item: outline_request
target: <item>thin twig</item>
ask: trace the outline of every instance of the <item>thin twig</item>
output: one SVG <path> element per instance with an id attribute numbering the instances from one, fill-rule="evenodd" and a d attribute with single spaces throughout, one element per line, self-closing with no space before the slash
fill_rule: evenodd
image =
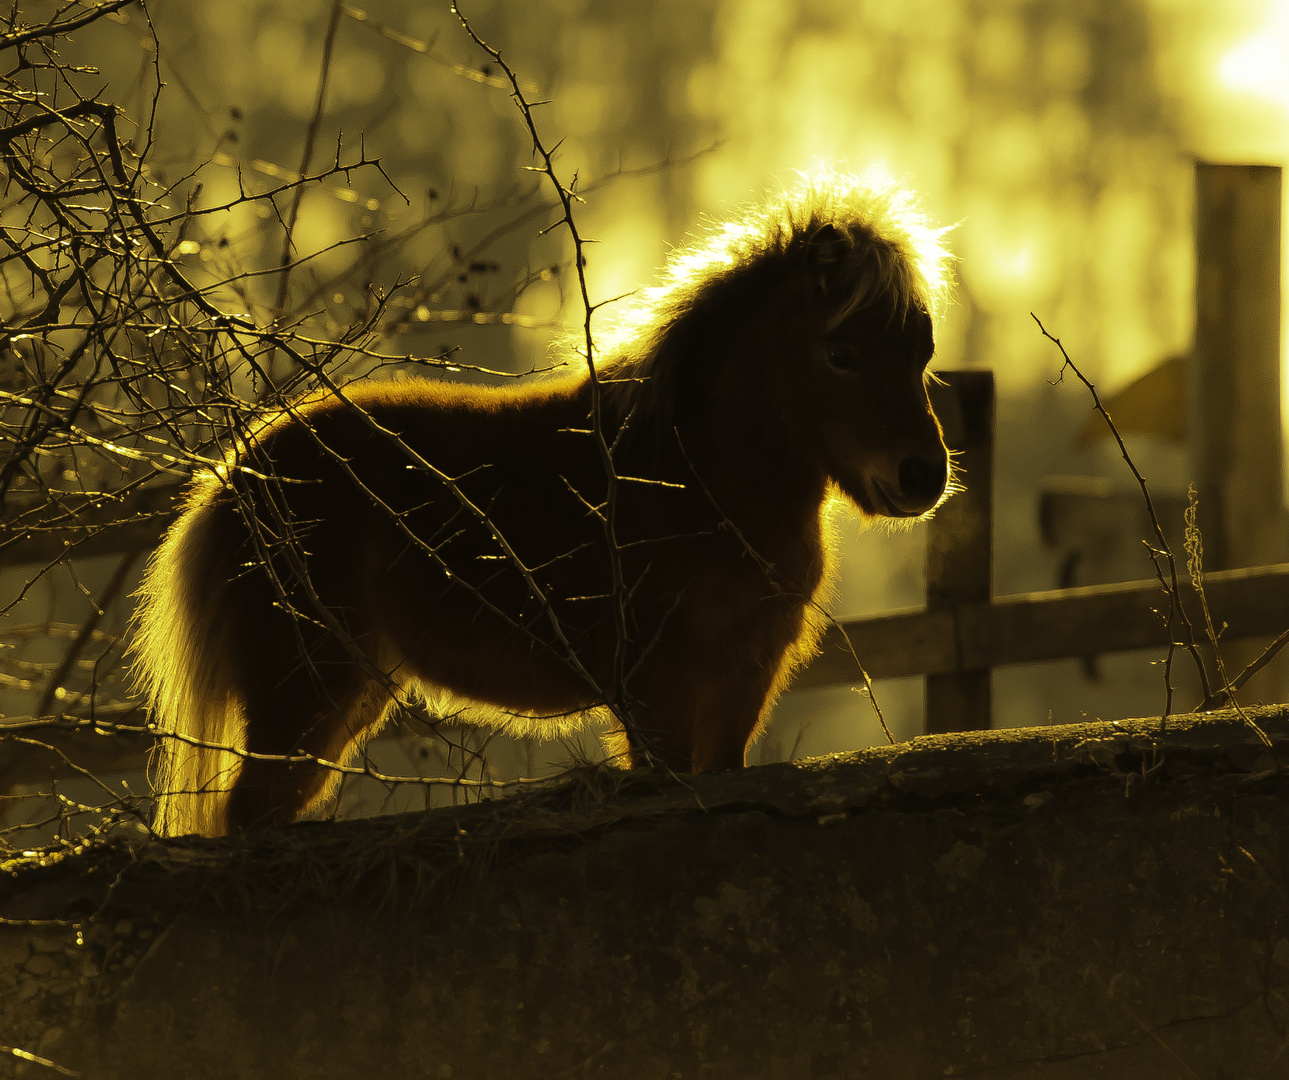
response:
<path id="1" fill-rule="evenodd" d="M 331 69 L 333 48 L 344 5 L 340 0 L 334 0 L 325 37 L 314 110 L 307 129 L 298 174 L 302 177 L 306 176 L 311 165 L 315 142 L 325 109 L 327 88 Z M 280 274 L 274 310 L 274 321 L 281 320 L 286 308 L 292 259 L 291 255 L 294 248 L 294 233 L 305 188 L 302 183 L 294 188 L 286 222 L 282 249 L 279 261 Z"/>
<path id="2" fill-rule="evenodd" d="M 136 549 L 123 556 L 77 636 L 67 649 L 59 666 L 51 676 L 36 708 L 36 716 L 45 715 L 49 712 L 60 689 L 85 647 L 92 638 L 106 610 L 114 601 L 126 582 L 128 574 L 142 552 Z"/>
<path id="3" fill-rule="evenodd" d="M 1140 487 L 1158 548 L 1147 547 L 1153 564 L 1169 598 L 1167 625 L 1170 641 L 1174 639 L 1174 621 L 1180 623 L 1184 633 L 1182 644 L 1194 661 L 1206 700 L 1212 693 L 1207 671 L 1197 645 L 1193 628 L 1182 602 L 1175 559 L 1161 526 L 1145 479 L 1135 465 L 1114 422 L 1104 407 L 1094 385 L 1072 360 L 1060 340 L 1048 332 L 1037 315 L 1030 313 L 1044 337 L 1057 346 L 1064 360 L 1057 381 L 1061 381 L 1068 367 L 1091 393 L 1095 409 L 1102 417 L 1114 437 L 1122 456 Z M 1172 651 L 1170 647 L 1165 673 L 1168 701 L 1161 720 L 1165 722 L 1170 714 L 1172 693 L 1171 676 Z M 1166 582 L 1158 561 L 1161 555 L 1169 569 Z"/>
<path id="4" fill-rule="evenodd" d="M 1145 478 L 1136 467 L 1116 426 L 1101 401 L 1093 383 L 1087 379 L 1070 357 L 1059 339 L 1049 333 L 1035 314 L 1031 313 L 1044 337 L 1053 342 L 1060 351 L 1064 361 L 1057 381 L 1061 381 L 1067 366 L 1091 393 L 1095 408 L 1109 428 L 1125 461 L 1139 485 L 1158 545 L 1157 549 L 1147 545 L 1152 562 L 1169 598 L 1170 608 L 1167 623 L 1170 645 L 1165 671 L 1167 694 L 1166 710 L 1161 717 L 1161 725 L 1166 723 L 1172 700 L 1171 670 L 1174 617 L 1181 625 L 1185 635 L 1182 644 L 1193 659 L 1200 679 L 1206 705 L 1216 700 L 1195 637 L 1193 626 L 1185 611 L 1177 575 L 1176 560 L 1162 529 Z M 1222 679 L 1232 703 L 1241 719 L 1269 749 L 1272 742 L 1256 723 L 1234 702 L 1233 688 L 1226 678 L 1202 586 L 1202 575 L 1192 570 Z M 1164 582 L 1158 560 L 1161 554 L 1169 570 L 1168 581 Z"/>
<path id="5" fill-rule="evenodd" d="M 759 566 L 771 587 L 782 595 L 793 594 L 779 580 L 772 564 L 757 552 L 738 527 L 731 521 L 701 477 L 685 449 L 678 430 L 673 429 L 679 449 L 692 477 L 702 490 L 708 501 L 722 520 L 722 525 L 734 535 L 745 551 Z M 821 616 L 825 622 L 838 632 L 852 658 L 864 684 L 863 690 L 858 692 L 867 697 L 889 744 L 894 745 L 896 740 L 884 716 L 876 696 L 874 684 L 858 655 L 844 626 L 812 597 L 804 597 L 808 607 Z M 798 590 L 794 595 L 802 595 Z"/>
<path id="6" fill-rule="evenodd" d="M 81 1073 L 63 1066 L 51 1060 L 22 1049 L 0 1045 L 0 1054 L 5 1054 L 52 1070 L 62 1075 L 72 1077 L 81 1077 Z"/>
<path id="7" fill-rule="evenodd" d="M 592 304 L 585 272 L 585 241 L 575 220 L 572 206 L 582 198 L 575 192 L 577 174 L 567 187 L 560 178 L 554 164 L 554 150 L 546 146 L 538 130 L 532 105 L 526 98 L 516 73 L 495 49 L 479 36 L 455 3 L 453 11 L 472 40 L 493 59 L 505 74 L 512 87 L 512 96 L 525 121 L 534 151 L 541 161 L 537 169 L 550 180 L 563 212 L 558 224 L 564 225 L 573 243 L 574 261 L 583 309 L 583 338 L 591 401 L 591 428 L 606 482 L 606 493 L 600 518 L 605 536 L 609 563 L 615 627 L 615 646 L 612 667 L 612 684 L 606 695 L 608 706 L 631 740 L 647 757 L 651 757 L 644 734 L 631 716 L 631 703 L 626 686 L 626 659 L 630 638 L 627 613 L 628 588 L 623 575 L 621 548 L 617 539 L 618 479 L 609 438 L 605 429 L 602 385 L 596 366 L 592 319 L 601 304 Z"/>
<path id="8" fill-rule="evenodd" d="M 1255 675 L 1273 659 L 1289 642 L 1289 628 L 1274 639 L 1257 658 L 1250 662 L 1230 684 L 1231 692 L 1237 692 Z M 1220 692 L 1213 706 L 1218 708 L 1226 702 L 1225 692 Z"/>

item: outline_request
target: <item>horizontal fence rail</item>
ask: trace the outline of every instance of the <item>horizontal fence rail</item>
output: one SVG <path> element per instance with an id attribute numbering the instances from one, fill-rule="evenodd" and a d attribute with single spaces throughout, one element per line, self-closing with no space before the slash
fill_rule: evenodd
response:
<path id="1" fill-rule="evenodd" d="M 809 689 L 860 681 L 854 661 L 842 638 L 843 630 L 872 678 L 951 674 L 995 667 L 1166 646 L 1168 598 L 1157 579 L 1004 596 L 932 611 L 917 609 L 840 622 L 826 632 L 819 656 L 794 680 L 793 689 Z M 1204 588 L 1216 625 L 1231 624 L 1221 640 L 1277 635 L 1289 625 L 1289 563 L 1210 573 L 1204 576 Z M 106 739 L 88 730 L 69 732 L 48 730 L 28 733 L 85 763 L 105 774 L 142 768 L 153 740 L 146 734 Z M 19 744 L 5 747 L 0 788 L 43 777 L 80 773 L 36 747 Z M 100 711 L 100 719 L 140 724 L 142 712 L 127 705 Z M 1199 599 L 1189 580 L 1181 583 L 1183 602 L 1193 622 L 1200 623 Z"/>
<path id="2" fill-rule="evenodd" d="M 860 680 L 842 630 L 872 678 L 946 674 L 1006 665 L 1081 657 L 1167 645 L 1168 596 L 1154 579 L 1012 595 L 935 610 L 918 609 L 841 622 L 826 632 L 820 654 L 793 682 L 797 690 Z M 1230 623 L 1221 641 L 1278 634 L 1289 627 L 1289 563 L 1204 574 L 1204 588 L 1216 627 Z M 1199 599 L 1191 582 L 1179 580 L 1183 604 L 1195 625 L 1203 625 Z"/>

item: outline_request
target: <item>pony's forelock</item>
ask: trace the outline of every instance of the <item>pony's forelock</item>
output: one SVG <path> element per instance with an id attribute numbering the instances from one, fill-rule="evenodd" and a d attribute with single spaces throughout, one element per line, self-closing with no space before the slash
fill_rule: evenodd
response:
<path id="1" fill-rule="evenodd" d="M 951 288 L 951 257 L 942 239 L 951 227 L 932 226 L 914 193 L 896 182 L 882 166 L 874 166 L 857 176 L 823 166 L 799 174 L 797 185 L 781 196 L 780 209 L 786 245 L 805 243 L 828 224 L 849 244 L 848 256 L 837 267 L 835 286 L 840 286 L 829 324 L 833 327 L 881 296 L 901 315 L 915 307 L 923 307 L 934 320 L 943 313 Z"/>

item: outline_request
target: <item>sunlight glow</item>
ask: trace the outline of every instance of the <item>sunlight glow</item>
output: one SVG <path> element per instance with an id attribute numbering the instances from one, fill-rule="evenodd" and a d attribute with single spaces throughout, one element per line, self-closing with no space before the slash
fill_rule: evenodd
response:
<path id="1" fill-rule="evenodd" d="M 1229 89 L 1254 94 L 1289 110 L 1289 0 L 1276 0 L 1269 10 L 1266 24 L 1257 34 L 1239 43 L 1223 55 L 1218 65 L 1218 78 Z"/>

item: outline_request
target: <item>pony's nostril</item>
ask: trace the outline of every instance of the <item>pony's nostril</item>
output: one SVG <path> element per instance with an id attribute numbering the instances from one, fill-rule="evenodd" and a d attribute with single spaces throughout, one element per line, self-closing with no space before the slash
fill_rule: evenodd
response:
<path id="1" fill-rule="evenodd" d="M 943 459 L 929 460 L 917 457 L 908 457 L 901 462 L 898 472 L 898 479 L 902 496 L 909 500 L 927 503 L 939 498 L 943 491 L 947 480 L 947 462 Z"/>

